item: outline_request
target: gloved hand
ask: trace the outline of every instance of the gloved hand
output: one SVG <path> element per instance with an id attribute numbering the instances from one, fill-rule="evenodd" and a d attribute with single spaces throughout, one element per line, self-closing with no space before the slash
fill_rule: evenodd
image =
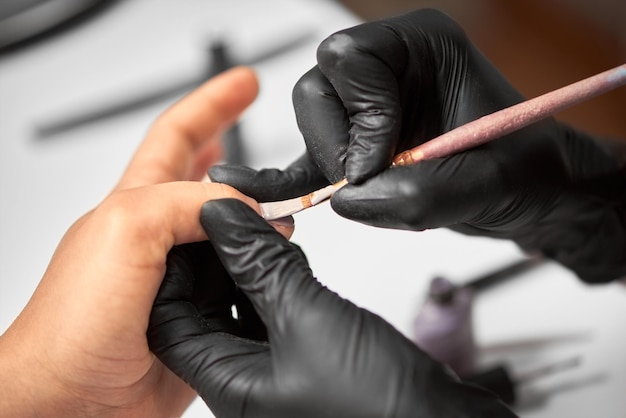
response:
<path id="1" fill-rule="evenodd" d="M 401 16 L 364 24 L 336 33 L 325 40 L 318 48 L 318 65 L 302 77 L 295 87 L 293 97 L 298 124 L 307 145 L 307 154 L 284 171 L 268 170 L 257 171 L 225 166 L 212 168 L 209 175 L 263 201 L 279 200 L 309 192 L 324 182 L 335 182 L 346 176 L 350 184 L 335 194 L 331 201 L 333 209 L 344 217 L 379 227 L 415 230 L 446 227 L 465 233 L 513 240 L 526 251 L 539 251 L 574 270 L 583 280 L 599 282 L 626 276 L 626 176 L 623 162 L 606 143 L 549 119 L 492 142 L 454 156 L 427 161 L 408 167 L 388 168 L 393 156 L 472 120 L 522 101 L 522 97 L 473 45 L 460 28 L 446 16 L 434 10 L 423 10 Z M 623 156 L 626 141 L 616 146 Z"/>
<path id="2" fill-rule="evenodd" d="M 162 285 L 151 315 L 149 334 L 149 339 L 161 339 L 159 333 L 167 331 L 169 327 L 184 327 L 187 320 L 185 314 L 197 314 L 206 329 L 215 332 L 221 331 L 255 340 L 267 340 L 266 329 L 247 297 L 238 289 L 219 259 L 209 240 L 175 246 L 168 252 L 166 276 L 169 286 Z M 162 326 L 154 326 L 155 311 L 161 314 L 160 318 L 167 318 L 172 321 Z M 237 319 L 233 318 L 232 311 L 233 305 L 238 313 Z M 183 320 L 176 318 L 180 314 Z"/>
<path id="3" fill-rule="evenodd" d="M 269 343 L 251 340 L 214 325 L 207 305 L 222 306 L 209 291 L 201 290 L 203 281 L 214 281 L 213 273 L 193 274 L 193 260 L 171 255 L 166 274 L 152 311 L 148 333 L 149 346 L 158 358 L 199 393 L 217 417 L 293 418 L 352 417 L 514 417 L 513 413 L 495 396 L 477 387 L 462 383 L 444 367 L 430 358 L 380 317 L 356 306 L 322 286 L 314 277 L 302 253 L 254 212 L 231 198 L 208 203 L 202 209 L 201 222 L 222 263 L 240 289 L 250 300 L 267 328 Z"/>

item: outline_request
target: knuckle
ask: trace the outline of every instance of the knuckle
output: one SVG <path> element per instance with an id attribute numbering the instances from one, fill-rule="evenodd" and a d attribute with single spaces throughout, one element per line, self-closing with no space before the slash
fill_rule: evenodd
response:
<path id="1" fill-rule="evenodd" d="M 134 239 L 145 239 L 148 231 L 152 230 L 147 225 L 152 224 L 153 212 L 146 210 L 133 193 L 123 190 L 112 194 L 108 197 L 94 210 L 93 215 L 99 226 L 99 230 L 115 241 L 119 240 L 130 241 Z"/>
<path id="2" fill-rule="evenodd" d="M 137 224 L 137 218 L 145 218 L 148 212 L 141 207 L 144 205 L 137 204 L 141 201 L 134 195 L 136 194 L 129 191 L 123 190 L 114 193 L 105 199 L 96 210 L 104 219 L 109 219 L 111 223 L 115 225 L 125 226 Z"/>
<path id="3" fill-rule="evenodd" d="M 217 197 L 227 199 L 231 198 L 242 199 L 242 194 L 238 190 L 231 186 L 224 183 L 201 183 L 206 192 L 207 200 Z"/>
<path id="4" fill-rule="evenodd" d="M 342 66 L 347 60 L 347 58 L 353 55 L 358 51 L 358 45 L 354 37 L 347 32 L 343 31 L 331 35 L 322 41 L 317 50 L 317 57 L 318 65 L 323 69 L 328 69 Z"/>
<path id="5" fill-rule="evenodd" d="M 295 104 L 307 103 L 311 99 L 321 96 L 325 96 L 326 92 L 315 71 L 313 70 L 308 72 L 299 79 L 295 85 L 292 92 L 293 100 Z"/>
<path id="6" fill-rule="evenodd" d="M 397 197 L 399 201 L 405 203 L 397 205 L 398 212 L 396 216 L 403 227 L 407 227 L 412 230 L 423 230 L 430 227 L 428 220 L 430 215 L 436 210 L 433 203 L 434 190 L 427 185 L 413 181 L 400 181 L 397 187 Z"/>

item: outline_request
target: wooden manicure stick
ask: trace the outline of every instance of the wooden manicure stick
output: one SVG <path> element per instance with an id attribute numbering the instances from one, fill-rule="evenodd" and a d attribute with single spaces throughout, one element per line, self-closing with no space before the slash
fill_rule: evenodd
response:
<path id="1" fill-rule="evenodd" d="M 614 68 L 534 98 L 492 113 L 447 132 L 416 147 L 398 154 L 393 160 L 393 165 L 410 165 L 426 159 L 444 157 L 480 145 L 503 136 L 546 118 L 560 111 L 626 84 L 626 63 Z"/>

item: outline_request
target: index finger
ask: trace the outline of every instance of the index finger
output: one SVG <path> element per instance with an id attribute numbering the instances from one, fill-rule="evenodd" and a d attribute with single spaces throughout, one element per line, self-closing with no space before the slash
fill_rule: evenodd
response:
<path id="1" fill-rule="evenodd" d="M 344 108 L 349 121 L 349 133 L 348 146 L 345 156 L 345 175 L 351 183 L 359 183 L 383 170 L 389 166 L 399 140 L 402 121 L 402 108 L 400 102 L 400 89 L 397 78 L 406 64 L 406 47 L 395 31 L 387 25 L 377 22 L 370 22 L 335 33 L 324 40 L 320 45 L 317 52 L 318 67 L 334 88 Z"/>
<path id="2" fill-rule="evenodd" d="M 258 83 L 254 70 L 244 67 L 237 67 L 214 77 L 174 105 L 158 118 L 139 147 L 117 186 L 117 190 L 186 179 L 197 157 L 202 150 L 211 145 L 211 141 L 230 125 L 255 98 L 258 92 Z"/>

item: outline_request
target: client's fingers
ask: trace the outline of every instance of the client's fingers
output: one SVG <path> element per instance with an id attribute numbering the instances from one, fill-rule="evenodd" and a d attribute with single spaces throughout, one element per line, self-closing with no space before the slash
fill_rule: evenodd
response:
<path id="1" fill-rule="evenodd" d="M 116 189 L 122 189 L 179 180 L 187 180 L 197 158 L 201 158 L 204 163 L 211 161 L 210 153 L 219 154 L 219 147 L 211 147 L 210 141 L 228 127 L 255 98 L 258 92 L 258 81 L 252 69 L 244 67 L 237 67 L 213 78 L 194 91 L 170 108 L 155 122 L 130 163 Z M 214 160 L 219 159 L 219 155 L 215 155 Z"/>

